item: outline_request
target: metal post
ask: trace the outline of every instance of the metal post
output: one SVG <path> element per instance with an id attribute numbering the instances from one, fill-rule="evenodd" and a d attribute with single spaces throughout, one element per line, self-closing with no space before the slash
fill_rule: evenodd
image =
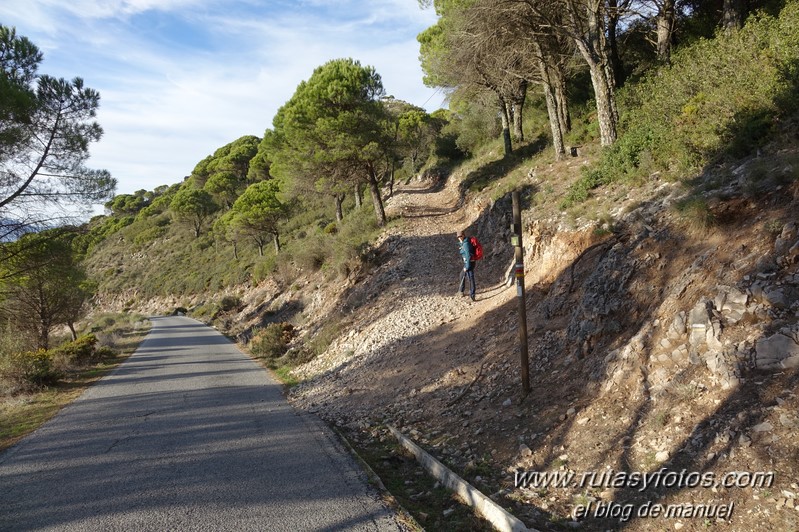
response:
<path id="1" fill-rule="evenodd" d="M 512 228 L 512 243 L 515 249 L 515 273 L 519 314 L 519 330 L 521 365 L 521 372 L 523 391 L 525 395 L 530 392 L 529 363 L 527 332 L 526 302 L 525 295 L 521 216 L 519 193 L 515 190 L 512 194 L 513 221 Z"/>

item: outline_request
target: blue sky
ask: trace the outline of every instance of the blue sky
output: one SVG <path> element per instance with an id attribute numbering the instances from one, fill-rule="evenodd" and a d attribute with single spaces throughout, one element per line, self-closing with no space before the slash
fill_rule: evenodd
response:
<path id="1" fill-rule="evenodd" d="M 350 57 L 375 68 L 382 78 L 386 93 L 432 111 L 444 105 L 442 94 L 423 85 L 416 35 L 436 22 L 434 11 L 419 8 L 417 0 L 268 0 L 1 0 L 0 24 L 16 27 L 17 34 L 28 37 L 45 54 L 39 73 L 70 79 L 80 77 L 102 97 L 97 119 L 105 132 L 101 142 L 92 145 L 89 167 L 108 170 L 119 181 L 118 194 L 180 182 L 204 158 L 220 147 L 244 135 L 263 136 L 278 108 L 290 98 L 299 83 L 310 76 L 315 68 L 332 59 Z"/>

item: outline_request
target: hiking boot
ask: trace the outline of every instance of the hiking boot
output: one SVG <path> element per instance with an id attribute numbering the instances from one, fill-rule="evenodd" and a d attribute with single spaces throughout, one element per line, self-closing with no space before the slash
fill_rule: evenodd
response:
<path id="1" fill-rule="evenodd" d="M 476 301 L 476 300 L 474 295 L 470 295 L 471 302 L 472 300 L 473 302 Z"/>

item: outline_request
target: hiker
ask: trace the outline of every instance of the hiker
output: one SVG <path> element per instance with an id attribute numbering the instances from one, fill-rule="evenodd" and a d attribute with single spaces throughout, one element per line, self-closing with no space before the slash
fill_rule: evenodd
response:
<path id="1" fill-rule="evenodd" d="M 475 265 L 474 250 L 470 240 L 466 238 L 464 231 L 460 231 L 456 234 L 459 241 L 459 252 L 463 261 L 463 268 L 460 279 L 459 291 L 462 296 L 464 295 L 465 284 L 467 277 L 470 283 L 470 299 L 475 302 L 475 293 L 476 289 L 475 285 L 474 270 Z"/>

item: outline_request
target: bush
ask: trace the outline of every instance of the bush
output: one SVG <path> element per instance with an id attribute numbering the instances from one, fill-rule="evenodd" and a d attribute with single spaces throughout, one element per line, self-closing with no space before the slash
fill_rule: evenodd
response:
<path id="1" fill-rule="evenodd" d="M 241 305 L 241 301 L 238 297 L 232 296 L 224 296 L 220 302 L 219 307 L 221 311 L 226 312 L 238 309 Z"/>
<path id="2" fill-rule="evenodd" d="M 80 337 L 73 341 L 64 344 L 52 350 L 52 357 L 62 360 L 68 364 L 84 364 L 94 359 L 96 355 L 96 347 L 98 340 L 94 334 L 88 334 Z"/>
<path id="3" fill-rule="evenodd" d="M 27 351 L 6 355 L 0 366 L 0 375 L 19 389 L 26 390 L 53 383 L 59 379 L 60 373 L 54 368 L 52 352 L 42 349 L 34 351 Z"/>
<path id="4" fill-rule="evenodd" d="M 619 93 L 619 107 L 626 110 L 621 117 L 619 140 L 606 150 L 594 171 L 600 175 L 600 179 L 585 177 L 570 192 L 566 202 L 583 201 L 593 186 L 624 179 L 633 181 L 643 179 L 656 172 L 666 179 L 680 179 L 698 172 L 707 165 L 727 157 L 743 158 L 771 139 L 776 124 L 796 110 L 796 90 L 799 80 L 796 57 L 799 51 L 799 4 L 793 2 L 783 10 L 778 19 L 761 15 L 753 16 L 741 31 L 700 40 L 678 51 L 672 58 L 672 64 L 649 72 L 640 83 L 626 85 Z"/>
<path id="5" fill-rule="evenodd" d="M 699 231 L 704 231 L 715 225 L 716 220 L 706 201 L 699 197 L 689 197 L 676 203 L 675 208 L 683 220 L 693 229 Z"/>
<path id="6" fill-rule="evenodd" d="M 142 231 L 134 237 L 134 244 L 141 245 L 153 241 L 163 236 L 167 233 L 167 228 L 160 226 L 155 226 Z"/>
<path id="7" fill-rule="evenodd" d="M 560 207 L 563 209 L 567 208 L 575 203 L 583 202 L 588 198 L 590 191 L 600 186 L 609 182 L 601 170 L 594 169 L 590 170 L 585 169 L 580 179 L 571 185 L 567 191 L 565 198 L 561 202 Z"/>
<path id="8" fill-rule="evenodd" d="M 249 348 L 252 354 L 257 357 L 272 360 L 279 358 L 285 354 L 288 348 L 288 345 L 294 336 L 294 327 L 288 323 L 272 323 L 263 328 L 256 329 L 249 343 Z"/>

